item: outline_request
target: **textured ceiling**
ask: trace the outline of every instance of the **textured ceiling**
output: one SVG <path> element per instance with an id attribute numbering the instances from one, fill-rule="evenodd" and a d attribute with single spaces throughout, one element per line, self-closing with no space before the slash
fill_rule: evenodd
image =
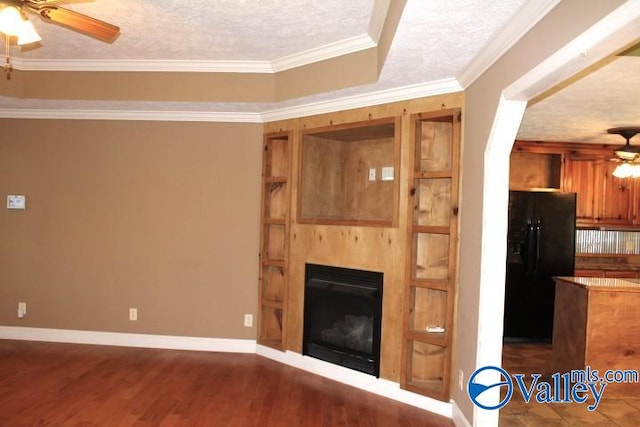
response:
<path id="1" fill-rule="evenodd" d="M 109 45 L 30 16 L 43 39 L 39 48 L 14 52 L 16 64 L 38 63 L 37 69 L 47 69 L 47 60 L 81 67 L 94 62 L 130 65 L 131 60 L 141 63 L 162 61 L 183 64 L 186 68 L 192 61 L 270 61 L 358 38 L 369 37 L 377 42 L 377 35 L 372 33 L 375 10 L 387 10 L 388 4 L 400 0 L 326 0 L 321 2 L 306 0 L 174 0 L 168 1 L 146 0 L 115 0 L 61 2 L 66 7 L 121 26 L 121 35 L 113 44 Z M 455 80 L 489 43 L 522 8 L 527 0 L 408 0 L 405 7 L 379 79 L 376 83 L 286 102 L 282 106 L 299 104 L 450 79 Z M 178 103 L 172 105 L 142 102 L 118 103 L 111 102 L 69 101 L 62 104 L 57 102 L 58 108 L 118 108 L 122 109 L 155 108 L 162 110 L 257 111 L 276 108 L 281 105 L 233 105 Z M 11 108 L 19 105 L 32 109 L 35 105 L 50 106 L 54 101 L 16 100 L 0 98 L 0 107 Z"/>
<path id="2" fill-rule="evenodd" d="M 223 62 L 228 61 L 270 63 L 328 47 L 377 42 L 376 23 L 397 0 L 212 0 L 100 0 L 94 1 L 73 0 L 63 3 L 66 7 L 121 26 L 121 35 L 113 44 L 109 45 L 46 22 L 33 15 L 29 17 L 44 39 L 39 47 L 13 52 L 17 65 L 47 67 L 47 61 L 55 61 L 72 69 L 98 63 L 116 64 L 120 67 L 154 63 L 165 63 L 187 67 L 195 61 Z M 78 111 L 82 110 L 105 111 L 243 112 L 257 113 L 304 105 L 446 81 L 459 81 L 473 62 L 486 53 L 487 47 L 532 3 L 521 0 L 408 0 L 378 80 L 374 83 L 275 103 L 214 103 L 129 101 L 49 100 L 0 97 L 0 109 Z M 615 143 L 618 137 L 605 134 L 607 128 L 638 123 L 640 108 L 640 56 L 619 58 L 529 106 L 518 136 L 527 140 Z"/>
<path id="3" fill-rule="evenodd" d="M 269 61 L 367 33 L 373 9 L 373 0 L 326 0 L 320 1 L 292 0 L 98 0 L 86 2 L 60 3 L 66 7 L 117 25 L 121 28 L 121 36 L 111 45 L 93 40 L 30 15 L 43 40 L 41 47 L 22 54 L 23 58 L 46 59 L 157 60 L 264 60 Z"/>
<path id="4" fill-rule="evenodd" d="M 621 56 L 613 59 L 563 88 L 556 91 L 551 95 L 528 107 L 519 131 L 518 138 L 527 140 L 596 143 L 603 144 L 622 144 L 626 141 L 620 136 L 607 134 L 606 129 L 623 126 L 640 126 L 640 56 Z M 640 144 L 640 137 L 631 139 L 631 143 Z"/>

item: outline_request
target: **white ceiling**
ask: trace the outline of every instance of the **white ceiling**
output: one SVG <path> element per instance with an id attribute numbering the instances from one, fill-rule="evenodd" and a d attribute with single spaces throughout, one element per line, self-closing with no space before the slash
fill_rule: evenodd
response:
<path id="1" fill-rule="evenodd" d="M 61 5 L 120 26 L 122 35 L 112 44 L 106 44 L 28 15 L 43 39 L 39 47 L 22 50 L 12 49 L 14 66 L 19 69 L 52 70 L 188 71 L 213 72 L 224 70 L 239 72 L 272 72 L 375 46 L 390 3 L 398 0 L 169 0 L 70 0 Z M 408 0 L 377 83 L 276 103 L 180 103 L 19 99 L 0 96 L 0 116 L 29 116 L 29 112 L 123 112 L 209 113 L 213 112 L 259 114 L 264 119 L 275 117 L 274 112 L 309 105 L 316 106 L 341 100 L 378 99 L 407 98 L 463 89 L 507 48 L 541 18 L 557 0 Z M 528 107 L 519 135 L 521 139 L 567 141 L 608 142 L 601 138 L 609 127 L 640 123 L 640 57 L 622 57 L 568 87 Z"/>
<path id="2" fill-rule="evenodd" d="M 640 126 L 640 56 L 621 56 L 616 57 L 605 65 L 591 72 L 564 88 L 528 107 L 519 131 L 518 138 L 526 140 L 596 143 L 600 144 L 624 144 L 625 139 L 618 135 L 610 135 L 605 131 L 610 128 L 625 126 Z M 631 139 L 631 143 L 640 144 L 640 137 Z"/>
<path id="3" fill-rule="evenodd" d="M 57 2 L 65 7 L 117 25 L 121 28 L 121 36 L 111 45 L 92 40 L 37 18 L 31 19 L 43 38 L 42 47 L 23 55 L 24 59 L 109 60 L 222 61 L 271 61 L 321 46 L 338 42 L 367 33 L 372 15 L 373 0 L 326 0 L 313 2 L 304 0 L 103 0 L 73 2 Z"/>

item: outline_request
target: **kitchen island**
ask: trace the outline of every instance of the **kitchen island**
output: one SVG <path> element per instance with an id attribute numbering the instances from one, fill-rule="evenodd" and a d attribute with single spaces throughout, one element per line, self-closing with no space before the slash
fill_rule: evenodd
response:
<path id="1" fill-rule="evenodd" d="M 574 370 L 584 370 L 587 366 L 603 375 L 608 370 L 640 370 L 640 279 L 603 278 L 599 277 L 554 277 L 556 283 L 552 353 L 552 371 L 562 373 Z M 632 383 L 608 383 L 606 389 L 606 396 L 627 397 L 637 397 L 640 393 L 640 382 Z"/>

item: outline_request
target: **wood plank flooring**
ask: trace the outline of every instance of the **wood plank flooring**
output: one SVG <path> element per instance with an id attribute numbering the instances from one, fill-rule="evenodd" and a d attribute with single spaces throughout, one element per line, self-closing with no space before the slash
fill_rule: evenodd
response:
<path id="1" fill-rule="evenodd" d="M 506 427 L 581 426 L 634 427 L 640 426 L 640 396 L 636 399 L 622 399 L 608 398 L 605 391 L 597 409 L 593 412 L 589 411 L 584 404 L 570 403 L 541 404 L 533 403 L 528 404 L 524 402 L 522 396 L 515 393 L 511 400 L 500 412 L 500 427 Z M 547 344 L 505 344 L 503 348 L 503 367 L 510 373 L 540 373 L 547 376 L 551 376 L 551 346 Z"/>
<path id="2" fill-rule="evenodd" d="M 454 426 L 449 419 L 373 394 L 252 354 L 216 353 L 0 340 L 0 426 L 163 426 L 384 426 Z"/>

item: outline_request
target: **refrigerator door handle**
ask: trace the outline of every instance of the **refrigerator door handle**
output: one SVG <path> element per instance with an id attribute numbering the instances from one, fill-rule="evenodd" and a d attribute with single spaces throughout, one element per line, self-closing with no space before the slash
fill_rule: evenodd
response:
<path id="1" fill-rule="evenodd" d="M 537 244 L 535 232 L 535 226 L 533 222 L 529 221 L 527 223 L 526 253 L 526 260 L 525 258 L 526 266 L 526 276 L 532 276 L 537 268 Z"/>
<path id="2" fill-rule="evenodd" d="M 540 257 L 540 241 L 541 227 L 541 223 L 540 219 L 536 219 L 535 230 L 535 254 L 533 271 L 537 273 L 538 267 L 538 265 Z"/>

